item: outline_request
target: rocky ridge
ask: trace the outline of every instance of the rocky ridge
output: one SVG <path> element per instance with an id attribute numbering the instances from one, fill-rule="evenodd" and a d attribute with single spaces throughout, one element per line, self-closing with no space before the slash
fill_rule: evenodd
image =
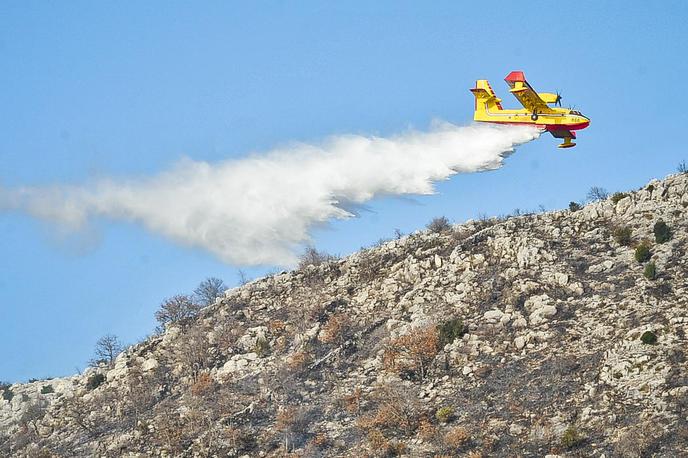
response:
<path id="1" fill-rule="evenodd" d="M 90 368 L 83 375 L 5 386 L 0 401 L 0 456 L 313 456 L 341 457 L 386 456 L 438 457 L 455 456 L 688 456 L 688 365 L 687 361 L 688 301 L 688 174 L 652 181 L 642 189 L 590 204 L 577 211 L 560 211 L 468 222 L 437 233 L 422 231 L 360 251 L 346 258 L 266 277 L 232 290 L 192 321 L 179 323 L 120 354 L 111 367 Z M 670 240 L 658 244 L 652 228 L 661 220 L 672 230 Z M 644 243 L 650 248 L 650 261 L 637 261 L 636 248 Z M 648 264 L 652 263 L 657 273 L 648 275 Z M 622 228 L 629 236 L 627 241 L 618 236 Z"/>

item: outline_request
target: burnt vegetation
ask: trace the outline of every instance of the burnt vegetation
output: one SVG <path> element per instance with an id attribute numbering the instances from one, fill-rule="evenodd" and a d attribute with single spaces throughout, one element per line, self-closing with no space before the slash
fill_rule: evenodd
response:
<path id="1" fill-rule="evenodd" d="M 156 314 L 160 332 L 121 352 L 116 338 L 97 345 L 98 362 L 67 390 L 59 382 L 36 381 L 39 402 L 29 407 L 11 436 L 0 436 L 0 454 L 19 456 L 120 456 L 139 453 L 148 456 L 324 456 L 387 457 L 399 456 L 466 457 L 523 455 L 610 456 L 682 456 L 686 434 L 679 421 L 688 410 L 685 394 L 685 328 L 675 306 L 686 292 L 685 285 L 670 279 L 685 278 L 685 220 L 667 211 L 642 217 L 614 214 L 622 200 L 633 203 L 635 194 L 610 196 L 598 190 L 590 197 L 595 208 L 479 220 L 453 227 L 446 218 L 431 222 L 426 231 L 395 238 L 341 260 L 311 248 L 305 252 L 297 270 L 261 278 L 229 292 L 221 281 L 209 279 L 191 294 L 173 296 L 163 301 Z M 0 383 L 3 403 L 25 392 Z M 645 200 L 657 192 L 643 189 Z"/>

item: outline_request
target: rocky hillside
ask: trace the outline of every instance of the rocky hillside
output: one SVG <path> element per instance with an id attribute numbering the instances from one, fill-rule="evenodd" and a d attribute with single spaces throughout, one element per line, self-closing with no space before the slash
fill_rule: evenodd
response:
<path id="1" fill-rule="evenodd" d="M 196 318 L 179 323 L 120 354 L 112 367 L 91 368 L 83 375 L 4 387 L 0 401 L 0 456 L 113 456 L 322 457 L 589 456 L 601 457 L 688 456 L 688 276 L 688 174 L 652 182 L 638 191 L 617 195 L 578 209 L 470 222 L 442 230 L 419 232 L 333 261 L 263 278 L 232 290 Z"/>

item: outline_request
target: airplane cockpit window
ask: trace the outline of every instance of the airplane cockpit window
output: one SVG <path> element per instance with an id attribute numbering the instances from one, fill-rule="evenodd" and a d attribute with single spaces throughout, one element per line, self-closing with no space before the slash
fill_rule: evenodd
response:
<path id="1" fill-rule="evenodd" d="M 571 110 L 570 113 L 570 114 L 575 115 L 580 115 L 582 114 L 578 111 Z"/>

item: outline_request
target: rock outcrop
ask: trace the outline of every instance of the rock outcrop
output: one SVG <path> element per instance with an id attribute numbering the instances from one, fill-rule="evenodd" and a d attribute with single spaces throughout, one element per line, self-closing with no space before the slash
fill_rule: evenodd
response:
<path id="1" fill-rule="evenodd" d="M 688 174 L 653 181 L 641 189 L 584 206 L 580 211 L 561 211 L 468 222 L 441 233 L 419 232 L 356 253 L 344 259 L 266 277 L 232 290 L 190 322 L 179 323 L 123 352 L 110 367 L 93 368 L 79 376 L 13 385 L 4 389 L 0 401 L 0 453 L 4 456 L 237 456 L 317 456 L 336 457 L 389 456 L 431 457 L 460 456 L 688 456 L 688 256 Z M 671 229 L 671 239 L 658 244 L 652 228 L 661 220 Z M 636 261 L 635 248 L 643 243 L 650 247 L 650 261 Z"/>

